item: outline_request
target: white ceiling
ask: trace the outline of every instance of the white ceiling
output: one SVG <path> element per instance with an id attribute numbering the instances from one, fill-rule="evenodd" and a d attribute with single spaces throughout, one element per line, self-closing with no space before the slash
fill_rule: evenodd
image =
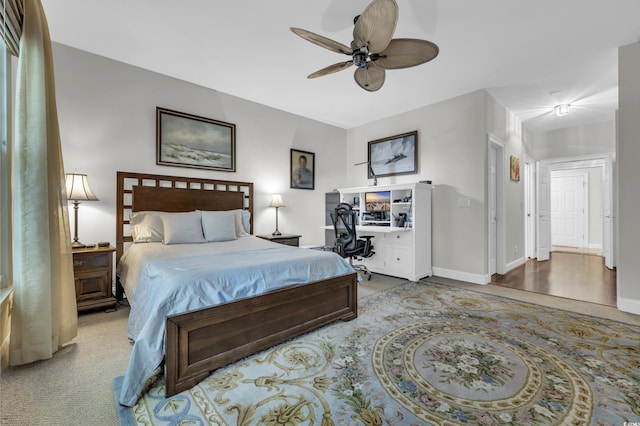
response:
<path id="1" fill-rule="evenodd" d="M 311 80 L 305 77 L 312 72 L 349 58 L 310 43 L 288 31 L 291 26 L 300 27 L 348 45 L 352 41 L 353 18 L 365 8 L 370 0 L 42 0 L 53 41 L 194 83 L 206 87 L 347 129 L 484 88 L 519 117 L 532 133 L 613 119 L 618 101 L 617 48 L 640 40 L 640 0 L 397 0 L 400 12 L 395 38 L 425 38 L 439 45 L 440 55 L 432 61 L 414 68 L 388 71 L 385 85 L 377 92 L 367 92 L 357 86 L 353 79 L 354 68 Z M 559 119 L 552 112 L 552 106 L 569 102 L 572 106 L 570 116 Z"/>

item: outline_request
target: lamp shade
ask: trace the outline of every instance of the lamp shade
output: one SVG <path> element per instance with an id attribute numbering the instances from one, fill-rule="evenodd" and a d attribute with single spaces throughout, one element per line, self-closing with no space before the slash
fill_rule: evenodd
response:
<path id="1" fill-rule="evenodd" d="M 269 205 L 269 207 L 283 207 L 285 206 L 283 202 L 282 196 L 279 194 L 274 194 Z"/>
<path id="2" fill-rule="evenodd" d="M 66 174 L 66 191 L 68 200 L 77 201 L 98 201 L 98 199 L 91 189 L 88 183 L 88 179 L 86 174 L 68 173 L 70 174 Z"/>

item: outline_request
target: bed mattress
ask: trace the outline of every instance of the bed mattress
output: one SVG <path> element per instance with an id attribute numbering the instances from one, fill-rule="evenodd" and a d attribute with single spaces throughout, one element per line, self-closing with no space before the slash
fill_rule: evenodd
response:
<path id="1" fill-rule="evenodd" d="M 183 244 L 165 245 L 161 243 L 134 244 L 125 252 L 117 266 L 117 274 L 124 287 L 131 309 L 128 325 L 128 335 L 134 343 L 120 398 L 120 404 L 131 406 L 135 404 L 146 382 L 161 364 L 164 356 L 166 316 L 173 315 L 262 294 L 285 287 L 313 282 L 355 272 L 347 261 L 335 253 L 287 246 L 263 240 L 253 236 L 245 236 L 232 241 L 197 244 Z"/>

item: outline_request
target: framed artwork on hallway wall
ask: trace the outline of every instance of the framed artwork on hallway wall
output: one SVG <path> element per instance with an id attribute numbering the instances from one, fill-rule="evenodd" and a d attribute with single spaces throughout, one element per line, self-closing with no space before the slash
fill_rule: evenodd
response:
<path id="1" fill-rule="evenodd" d="M 235 172 L 236 168 L 236 136 L 235 125 L 217 120 L 157 107 L 156 112 L 156 164 L 183 167 Z"/>
<path id="2" fill-rule="evenodd" d="M 516 157 L 512 155 L 510 157 L 510 179 L 513 181 L 519 181 L 520 179 L 520 167 L 519 158 Z"/>
<path id="3" fill-rule="evenodd" d="M 303 151 L 295 149 L 290 149 L 290 176 L 291 188 L 314 190 L 315 174 L 315 154 L 310 152 Z"/>

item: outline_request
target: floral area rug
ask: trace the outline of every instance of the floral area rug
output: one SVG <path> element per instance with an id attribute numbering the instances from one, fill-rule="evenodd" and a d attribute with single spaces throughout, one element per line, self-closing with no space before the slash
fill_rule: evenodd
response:
<path id="1" fill-rule="evenodd" d="M 376 293 L 360 302 L 358 319 L 335 323 L 218 370 L 192 389 L 169 398 L 164 398 L 164 383 L 160 380 L 132 409 L 116 405 L 121 425 L 297 425 L 603 425 L 622 425 L 640 422 L 640 328 L 617 322 L 423 281 L 403 284 L 387 291 Z M 122 377 L 114 379 L 114 391 L 117 396 Z"/>

